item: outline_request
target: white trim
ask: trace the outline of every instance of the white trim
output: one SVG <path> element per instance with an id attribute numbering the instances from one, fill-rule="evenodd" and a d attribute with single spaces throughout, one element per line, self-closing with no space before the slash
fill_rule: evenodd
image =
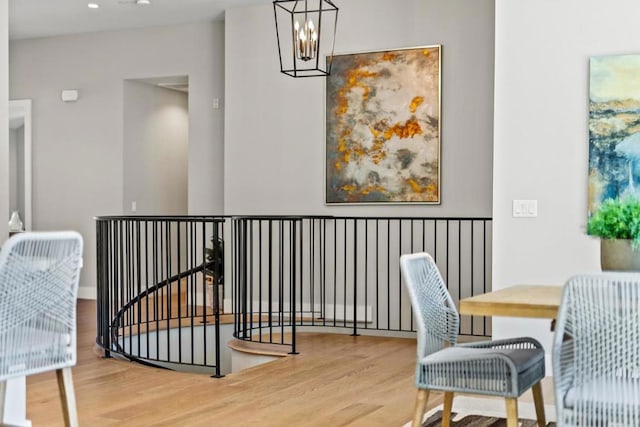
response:
<path id="1" fill-rule="evenodd" d="M 96 300 L 97 298 L 97 291 L 95 287 L 84 287 L 80 286 L 79 288 L 78 286 L 78 294 L 77 298 L 79 299 L 83 299 Z"/>
<path id="2" fill-rule="evenodd" d="M 24 123 L 24 139 L 23 143 L 24 155 L 23 164 L 24 196 L 24 200 L 23 225 L 25 231 L 32 231 L 32 103 L 31 99 L 21 99 L 19 100 L 9 100 L 9 111 L 10 117 L 23 117 Z"/>

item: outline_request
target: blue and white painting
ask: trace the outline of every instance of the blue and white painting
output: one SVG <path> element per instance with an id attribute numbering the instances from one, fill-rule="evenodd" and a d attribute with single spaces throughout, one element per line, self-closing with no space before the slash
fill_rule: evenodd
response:
<path id="1" fill-rule="evenodd" d="M 613 198 L 630 196 L 640 198 L 640 55 L 594 56 L 590 60 L 589 149 L 589 168 L 588 191 L 589 211 L 590 215 L 597 211 L 604 200 Z"/>

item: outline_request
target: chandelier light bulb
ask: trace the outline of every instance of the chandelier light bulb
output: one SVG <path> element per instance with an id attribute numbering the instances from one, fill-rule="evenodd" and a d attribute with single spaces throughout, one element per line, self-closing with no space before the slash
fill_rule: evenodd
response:
<path id="1" fill-rule="evenodd" d="M 295 21 L 294 26 L 295 41 L 294 42 L 296 54 L 297 58 L 303 61 L 308 61 L 316 58 L 318 39 L 318 34 L 315 30 L 315 25 L 311 19 L 306 19 L 304 23 L 301 27 L 298 21 Z"/>

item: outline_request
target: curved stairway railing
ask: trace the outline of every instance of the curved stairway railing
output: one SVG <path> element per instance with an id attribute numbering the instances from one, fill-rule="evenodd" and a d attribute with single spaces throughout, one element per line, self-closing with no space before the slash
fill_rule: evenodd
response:
<path id="1" fill-rule="evenodd" d="M 213 376 L 221 376 L 220 331 L 221 315 L 219 290 L 224 286 L 222 261 L 224 248 L 212 242 L 222 242 L 224 237 L 224 218 L 212 217 L 102 217 L 96 218 L 98 263 L 97 344 L 103 348 L 107 357 L 114 353 L 133 361 L 165 368 L 184 366 L 214 371 Z"/>
<path id="2" fill-rule="evenodd" d="M 412 308 L 400 274 L 399 259 L 401 254 L 426 250 L 433 255 L 447 283 L 454 301 L 491 290 L 491 218 L 357 217 L 328 217 L 316 216 L 284 217 L 246 216 L 233 218 L 234 273 L 233 278 L 234 337 L 245 341 L 286 346 L 292 354 L 297 353 L 296 335 L 300 330 L 319 329 L 334 332 L 348 332 L 354 336 L 361 334 L 404 336 L 413 336 L 415 332 Z M 490 321 L 482 317 L 462 316 L 460 335 L 480 337 L 491 335 Z"/>
<path id="3" fill-rule="evenodd" d="M 259 344 L 284 346 L 291 354 L 297 353 L 296 334 L 309 329 L 343 333 L 403 336 L 414 336 L 413 314 L 400 274 L 399 258 L 402 253 L 426 251 L 433 255 L 455 300 L 491 290 L 491 218 L 333 217 L 321 216 L 229 216 L 139 217 L 97 217 L 98 295 L 97 344 L 103 348 L 107 357 L 114 353 L 135 361 L 168 368 L 193 367 L 221 376 L 221 345 L 226 344 L 222 322 L 234 323 L 228 337 Z M 486 318 L 462 316 L 460 335 L 484 337 L 491 334 L 491 324 Z"/>
<path id="4" fill-rule="evenodd" d="M 131 300 L 123 305 L 117 312 L 111 321 L 111 341 L 114 351 L 121 354 L 129 360 L 152 366 L 163 367 L 147 361 L 139 356 L 127 352 L 118 337 L 118 330 L 126 324 L 123 319 L 128 311 L 134 309 L 141 304 L 147 298 L 173 283 L 177 282 L 183 278 L 197 273 L 203 271 L 207 267 L 213 266 L 213 263 L 206 263 L 204 266 L 197 267 L 183 273 L 176 274 L 165 281 L 152 286 L 138 294 Z M 216 337 L 219 336 L 219 320 L 220 312 L 218 307 L 214 304 L 213 311 L 214 324 L 216 329 Z M 213 299 L 215 301 L 219 300 L 218 287 L 213 287 L 214 294 Z M 219 352 L 219 342 L 217 339 L 214 347 L 216 352 Z M 206 323 L 206 311 L 203 315 L 204 323 Z M 216 354 L 216 360 L 220 356 Z M 178 318 L 182 317 L 178 315 Z M 105 351 L 110 352 L 110 350 Z"/>

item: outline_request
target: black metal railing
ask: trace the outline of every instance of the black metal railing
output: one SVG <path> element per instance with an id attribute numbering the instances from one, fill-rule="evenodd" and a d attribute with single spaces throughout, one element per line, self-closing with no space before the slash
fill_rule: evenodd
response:
<path id="1" fill-rule="evenodd" d="M 214 376 L 221 376 L 220 333 L 220 288 L 224 286 L 221 263 L 223 249 L 219 243 L 224 241 L 224 219 L 215 217 L 170 217 L 137 216 L 133 217 L 97 217 L 97 342 L 104 350 L 107 357 L 114 353 L 142 363 L 169 368 L 179 365 L 215 369 Z"/>
<path id="2" fill-rule="evenodd" d="M 383 333 L 399 334 L 415 331 L 411 305 L 401 279 L 399 259 L 403 253 L 426 251 L 433 255 L 447 283 L 454 300 L 491 290 L 491 218 L 399 218 L 341 217 L 263 217 L 249 216 L 233 218 L 234 260 L 234 337 L 248 341 L 289 346 L 291 353 L 296 353 L 296 333 L 300 328 L 315 327 L 348 329 L 353 335 Z M 460 335 L 490 336 L 490 323 L 487 319 L 463 316 Z"/>
<path id="3" fill-rule="evenodd" d="M 97 343 L 103 347 L 107 356 L 114 352 L 132 360 L 170 368 L 186 365 L 214 369 L 216 377 L 221 375 L 221 312 L 233 320 L 233 337 L 247 341 L 282 345 L 293 354 L 297 351 L 296 336 L 298 331 L 313 328 L 354 334 L 411 335 L 415 330 L 412 310 L 401 277 L 398 258 L 404 253 L 427 251 L 434 257 L 455 301 L 491 290 L 491 218 L 395 218 L 298 216 L 140 217 L 97 217 L 98 299 Z M 486 318 L 462 316 L 460 335 L 487 336 L 491 334 L 490 323 Z"/>

